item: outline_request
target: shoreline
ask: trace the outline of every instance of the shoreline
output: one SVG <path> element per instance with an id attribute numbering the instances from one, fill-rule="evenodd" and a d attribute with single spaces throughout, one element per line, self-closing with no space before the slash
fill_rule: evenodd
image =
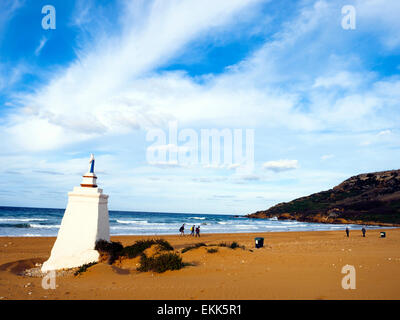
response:
<path id="1" fill-rule="evenodd" d="M 297 233 L 320 232 L 338 232 L 346 230 L 344 229 L 340 230 L 336 229 L 334 230 L 302 230 L 272 231 L 256 231 L 234 232 L 205 232 L 201 233 L 201 237 L 205 235 L 230 235 L 253 234 L 259 234 L 282 233 Z M 175 234 L 111 234 L 110 237 L 168 237 L 172 237 L 179 236 L 178 232 Z M 38 235 L 30 236 L 18 236 L 12 235 L 8 236 L 4 235 L 0 235 L 0 239 L 3 238 L 30 238 L 28 239 L 37 238 L 43 238 L 54 239 L 58 236 L 42 236 Z M 400 229 L 400 225 L 396 226 L 361 225 L 353 224 L 353 225 L 361 226 L 359 227 L 364 226 L 368 227 L 370 226 L 375 227 L 367 230 L 377 230 L 388 229 L 386 230 Z M 188 232 L 184 237 L 191 237 Z M 351 230 L 355 231 L 360 229 L 350 229 Z"/>
<path id="2" fill-rule="evenodd" d="M 343 231 L 310 231 L 204 234 L 199 238 L 189 236 L 169 235 L 161 236 L 167 240 L 189 265 L 180 270 L 170 271 L 161 274 L 124 269 L 102 263 L 95 265 L 79 276 L 68 275 L 56 278 L 58 286 L 56 290 L 44 290 L 41 285 L 42 278 L 18 276 L 18 271 L 34 267 L 35 263 L 43 263 L 49 256 L 56 237 L 0 237 L 0 297 L 7 299 L 90 299 L 180 300 L 195 299 L 213 300 L 220 299 L 245 300 L 286 299 L 400 299 L 400 230 L 396 228 L 386 229 L 368 229 L 364 239 L 359 230 L 351 231 L 348 239 Z M 344 276 L 341 272 L 343 265 L 355 265 L 357 278 L 357 290 L 344 290 L 340 285 Z M 202 242 L 209 246 L 223 242 L 230 243 L 234 241 L 246 249 L 218 248 L 218 252 L 210 254 L 204 247 L 181 253 L 182 248 Z M 124 246 L 129 245 L 140 239 L 154 238 L 154 236 L 127 236 L 111 236 L 111 241 L 120 241 Z M 254 249 L 254 236 L 264 237 L 264 248 Z M 380 231 L 386 231 L 386 238 L 380 238 Z"/>
<path id="3" fill-rule="evenodd" d="M 251 219 L 271 219 L 275 218 L 280 221 L 293 221 L 311 223 L 331 224 L 338 225 L 345 225 L 350 224 L 364 226 L 370 226 L 389 227 L 393 227 L 395 228 L 400 227 L 400 224 L 392 223 L 384 223 L 368 221 L 367 222 L 363 222 L 359 220 L 354 221 L 348 220 L 345 221 L 347 222 L 336 222 L 333 218 L 332 220 L 320 219 L 319 217 L 315 217 L 315 219 L 308 219 L 290 218 L 286 216 L 282 217 L 283 216 L 277 216 L 277 215 L 269 217 L 265 217 L 251 216 L 259 213 L 257 211 L 256 213 L 250 214 L 243 216 L 243 217 Z"/>
<path id="4" fill-rule="evenodd" d="M 263 231 L 255 231 L 233 232 L 202 232 L 200 236 L 209 235 L 222 235 L 255 234 L 283 233 L 308 232 L 330 232 L 341 231 L 345 230 L 344 226 L 348 225 L 363 226 L 367 227 L 367 229 L 367 230 L 376 230 L 387 229 L 391 230 L 400 228 L 400 225 L 373 225 L 350 223 L 348 224 L 334 224 L 337 225 L 343 225 L 343 229 L 327 230 L 288 230 L 284 231 L 280 230 L 274 231 L 275 230 Z M 160 234 L 111 234 L 110 237 L 170 237 L 179 236 L 179 233 L 171 234 L 164 234 L 158 233 Z M 12 235 L 0 235 L 0 239 L 3 238 L 53 238 L 55 239 L 58 236 L 46 236 L 36 235 L 28 236 L 24 235 L 20 236 Z M 314 222 L 302 221 L 294 220 L 299 222 L 316 223 L 318 222 Z M 191 235 L 187 232 L 184 237 L 188 237 Z M 352 229 L 350 226 L 350 230 L 360 230 L 358 229 Z M 333 224 L 331 223 L 327 223 L 319 222 L 325 224 Z M 255 219 L 265 219 L 263 218 L 252 218 Z M 372 227 L 374 228 L 368 229 L 368 227 Z"/>

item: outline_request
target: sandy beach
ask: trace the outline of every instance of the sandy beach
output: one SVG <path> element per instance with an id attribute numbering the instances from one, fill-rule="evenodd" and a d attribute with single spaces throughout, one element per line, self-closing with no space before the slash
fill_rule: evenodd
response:
<path id="1" fill-rule="evenodd" d="M 217 253 L 208 253 L 205 247 L 191 250 L 182 254 L 183 261 L 192 264 L 180 270 L 167 272 L 160 274 L 150 272 L 140 273 L 134 270 L 121 269 L 105 264 L 97 264 L 78 276 L 70 274 L 56 279 L 57 286 L 55 290 L 44 290 L 41 285 L 42 279 L 17 275 L 25 268 L 33 267 L 36 263 L 46 261 L 56 238 L 36 237 L 38 238 L 0 237 L 0 299 L 177 299 L 394 299 L 400 299 L 400 229 L 388 229 L 386 238 L 379 238 L 380 230 L 368 230 L 366 239 L 362 237 L 360 231 L 352 231 L 349 239 L 343 231 L 259 233 L 255 234 L 203 234 L 201 238 L 170 236 L 161 236 L 172 244 L 177 251 L 187 246 L 200 242 L 211 244 L 236 241 L 247 249 L 219 248 Z M 356 270 L 356 290 L 344 290 L 341 285 L 342 279 L 345 275 L 340 272 L 345 264 L 354 266 Z M 111 241 L 119 241 L 124 245 L 128 245 L 139 239 L 154 238 L 139 236 L 114 236 Z M 265 246 L 261 249 L 254 249 L 254 239 L 257 235 L 265 238 Z"/>

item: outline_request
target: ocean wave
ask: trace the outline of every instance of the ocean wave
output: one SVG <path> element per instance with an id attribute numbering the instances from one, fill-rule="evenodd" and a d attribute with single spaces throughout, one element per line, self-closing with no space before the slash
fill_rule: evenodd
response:
<path id="1" fill-rule="evenodd" d="M 191 219 L 204 220 L 207 218 L 205 217 L 191 217 Z"/>
<path id="2" fill-rule="evenodd" d="M 0 228 L 29 228 L 31 227 L 29 223 L 13 224 L 1 223 L 0 226 Z"/>
<path id="3" fill-rule="evenodd" d="M 47 219 L 41 218 L 0 218 L 0 222 L 22 222 L 39 221 L 47 221 Z"/>
<path id="4" fill-rule="evenodd" d="M 59 225 L 45 225 L 39 224 L 21 223 L 0 223 L 0 228 L 34 228 L 49 229 L 58 228 L 61 226 Z"/>
<path id="5" fill-rule="evenodd" d="M 172 226 L 173 227 L 167 226 L 162 226 L 158 225 L 160 226 L 145 226 L 147 227 L 141 226 L 110 226 L 110 230 L 145 230 L 149 231 L 156 230 L 170 230 L 178 233 L 178 229 L 176 227 Z"/>
<path id="6" fill-rule="evenodd" d="M 271 228 L 284 228 L 282 229 L 288 228 L 288 226 L 276 225 L 278 226 L 269 225 L 264 226 L 268 229 Z"/>
<path id="7" fill-rule="evenodd" d="M 30 227 L 33 228 L 43 228 L 47 229 L 56 228 L 60 228 L 60 225 L 48 225 L 34 224 L 30 224 Z"/>
<path id="8" fill-rule="evenodd" d="M 236 229 L 245 230 L 251 230 L 249 229 L 253 230 L 255 229 L 259 230 L 259 227 L 258 226 L 244 225 L 237 225 L 233 226 L 230 226 L 228 230 L 227 231 Z"/>
<path id="9" fill-rule="evenodd" d="M 117 223 L 126 224 L 148 224 L 150 223 L 146 220 L 124 220 L 116 219 Z"/>
<path id="10" fill-rule="evenodd" d="M 280 224 L 285 225 L 292 225 L 297 226 L 301 224 L 301 222 L 297 221 L 290 220 L 290 221 L 285 220 L 283 221 L 279 221 Z"/>

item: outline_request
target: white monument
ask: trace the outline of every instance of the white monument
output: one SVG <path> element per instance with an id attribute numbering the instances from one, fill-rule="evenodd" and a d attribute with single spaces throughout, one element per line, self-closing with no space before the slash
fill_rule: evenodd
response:
<path id="1" fill-rule="evenodd" d="M 98 261 L 99 257 L 99 253 L 95 250 L 95 245 L 96 241 L 101 239 L 110 241 L 109 230 L 108 195 L 102 194 L 102 189 L 98 188 L 96 182 L 97 177 L 94 172 L 94 166 L 95 160 L 92 153 L 90 160 L 89 171 L 83 176 L 83 180 L 80 187 L 74 187 L 73 191 L 68 193 L 68 204 L 63 217 L 56 241 L 52 249 L 50 258 L 44 263 L 41 269 L 44 272 L 61 269 L 77 267 L 89 263 Z"/>

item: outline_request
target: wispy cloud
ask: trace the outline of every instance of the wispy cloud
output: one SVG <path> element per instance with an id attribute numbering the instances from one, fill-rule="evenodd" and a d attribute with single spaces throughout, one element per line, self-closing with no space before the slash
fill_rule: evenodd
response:
<path id="1" fill-rule="evenodd" d="M 378 134 L 378 136 L 382 136 L 389 135 L 393 132 L 390 130 L 382 130 L 384 131 L 380 131 Z"/>
<path id="2" fill-rule="evenodd" d="M 183 50 L 188 43 L 203 33 L 234 22 L 234 17 L 256 1 L 219 1 L 217 6 L 211 2 L 179 1 L 163 2 L 155 1 L 142 7 L 128 3 L 123 19 L 121 32 L 108 38 L 100 32 L 94 45 L 89 46 L 79 54 L 80 59 L 55 75 L 48 85 L 41 87 L 34 94 L 19 96 L 19 103 L 25 107 L 10 120 L 13 144 L 31 150 L 59 148 L 64 145 L 108 134 L 123 134 L 135 129 L 164 125 L 169 119 L 177 119 L 184 123 L 210 121 L 216 125 L 267 126 L 311 131 L 337 127 L 351 129 L 358 123 L 370 123 L 371 117 L 383 106 L 394 111 L 392 95 L 388 90 L 397 79 L 382 81 L 379 88 L 372 82 L 368 71 L 355 73 L 351 66 L 338 56 L 321 56 L 337 43 L 330 43 L 325 34 L 338 27 L 331 18 L 336 6 L 325 1 L 317 1 L 314 5 L 302 9 L 297 19 L 289 23 L 258 51 L 220 76 L 207 76 L 202 84 L 181 72 L 156 73 L 152 71 Z M 397 117 L 377 119 L 374 126 L 389 126 Z M 318 68 L 305 62 L 321 59 L 325 61 Z M 22 126 L 35 141 L 20 136 Z M 132 22 L 132 15 L 137 15 L 138 7 L 143 13 L 140 19 Z M 281 83 L 292 84 L 283 91 L 276 88 Z M 321 77 L 321 68 L 329 64 L 328 71 L 324 70 L 325 75 Z M 304 37 L 316 37 L 315 41 L 304 42 Z M 53 139 L 39 139 L 50 132 Z M 292 52 L 297 52 L 296 59 L 287 57 Z M 78 108 L 80 112 L 72 114 L 73 108 Z M 285 74 L 296 80 L 287 81 Z M 343 97 L 343 89 L 351 93 Z M 302 51 L 314 53 L 303 56 Z M 246 116 L 242 111 L 245 104 Z M 308 76 L 304 78 L 305 69 Z"/>
<path id="3" fill-rule="evenodd" d="M 195 87 L 193 83 L 182 81 L 181 76 L 173 75 L 154 79 L 150 77 L 144 81 L 142 76 L 164 63 L 197 36 L 225 24 L 233 23 L 235 15 L 257 1 L 252 0 L 240 1 L 196 1 L 154 1 L 142 8 L 144 14 L 137 22 L 127 13 L 137 14 L 131 7 L 137 5 L 126 2 L 128 12 L 123 16 L 125 26 L 118 34 L 107 37 L 101 33 L 92 45 L 79 52 L 79 59 L 63 70 L 54 74 L 49 84 L 39 87 L 36 92 L 18 97 L 19 102 L 24 108 L 9 121 L 13 124 L 10 129 L 17 143 L 25 148 L 38 150 L 59 147 L 65 144 L 86 139 L 106 133 L 123 133 L 139 127 L 149 127 L 162 123 L 173 116 L 174 108 L 172 99 L 162 101 L 160 95 L 167 90 L 171 92 L 170 86 L 176 85 L 172 92 L 177 95 L 181 85 Z M 37 142 L 32 143 L 26 137 L 22 138 L 18 133 L 21 127 Z M 38 139 L 42 134 L 54 137 L 54 139 Z M 158 96 L 148 90 L 160 91 Z M 186 101 L 180 101 L 178 108 Z M 76 108 L 80 110 L 76 113 L 72 112 Z"/>
<path id="4" fill-rule="evenodd" d="M 48 39 L 47 37 L 43 36 L 40 41 L 39 45 L 38 46 L 35 50 L 35 55 L 38 56 L 40 55 L 40 53 L 45 45 L 47 43 Z"/>
<path id="5" fill-rule="evenodd" d="M 332 158 L 335 156 L 332 154 L 325 154 L 327 155 L 323 155 L 321 156 L 321 160 L 327 160 Z"/>
<path id="6" fill-rule="evenodd" d="M 13 17 L 16 11 L 22 7 L 26 1 L 22 0 L 2 0 L 0 3 L 0 41 L 3 34 L 2 31 L 5 26 Z"/>
<path id="7" fill-rule="evenodd" d="M 398 145 L 400 78 L 390 70 L 378 67 L 399 47 L 400 34 L 396 12 L 399 1 L 355 1 L 358 23 L 355 32 L 345 32 L 340 25 L 340 1 L 315 0 L 294 2 L 285 1 L 285 13 L 274 9 L 277 2 L 249 0 L 218 1 L 176 0 L 156 0 L 152 1 L 115 1 L 120 10 L 110 10 L 105 3 L 103 8 L 94 1 L 77 1 L 69 24 L 78 34 L 75 46 L 76 58 L 47 72 L 49 76 L 35 84 L 35 91 L 12 91 L 32 69 L 23 69 L 28 65 L 20 61 L 12 66 L 0 66 L 0 89 L 9 94 L 4 105 L 14 106 L 0 120 L 1 162 L 4 172 L 21 172 L 32 185 L 46 192 L 46 186 L 51 185 L 68 188 L 78 182 L 87 162 L 83 153 L 92 150 L 111 154 L 98 159 L 99 172 L 113 172 L 101 178 L 120 203 L 129 206 L 133 201 L 139 210 L 178 204 L 190 211 L 193 207 L 191 194 L 199 198 L 197 205 L 203 211 L 214 212 L 215 201 L 204 202 L 222 190 L 228 194 L 246 196 L 248 203 L 234 210 L 264 209 L 265 201 L 255 196 L 257 192 L 273 201 L 286 200 L 331 186 L 356 171 L 392 166 L 397 154 L 392 152 Z M 192 128 L 255 128 L 256 171 L 239 176 L 229 169 L 236 169 L 240 164 L 185 167 L 177 162 L 146 163 L 143 129 L 166 126 L 169 120 L 178 120 L 180 125 Z M 226 67 L 223 54 L 206 56 L 218 39 L 218 46 L 233 34 L 261 32 L 253 30 L 266 26 L 274 28 L 246 56 Z M 194 46 L 212 63 L 219 63 L 219 72 L 191 76 L 190 66 L 180 65 L 179 57 L 192 54 Z M 36 49 L 39 56 L 47 43 L 43 37 Z M 176 150 L 179 146 L 165 144 L 161 149 L 166 152 Z M 239 36 L 233 47 L 243 48 Z M 64 172 L 66 175 L 53 175 L 45 172 Z M 329 159 L 334 153 L 335 161 L 320 161 Z M 10 175 L 0 181 L 10 182 Z M 269 161 L 267 159 L 299 159 Z M 367 42 L 374 50 L 364 47 Z M 259 11 L 261 3 L 267 5 Z M 127 175 L 130 183 L 126 186 Z"/>
<path id="8" fill-rule="evenodd" d="M 270 161 L 266 162 L 263 164 L 263 168 L 267 170 L 271 170 L 275 172 L 279 172 L 296 169 L 299 168 L 298 160 L 279 160 L 275 161 Z"/>

